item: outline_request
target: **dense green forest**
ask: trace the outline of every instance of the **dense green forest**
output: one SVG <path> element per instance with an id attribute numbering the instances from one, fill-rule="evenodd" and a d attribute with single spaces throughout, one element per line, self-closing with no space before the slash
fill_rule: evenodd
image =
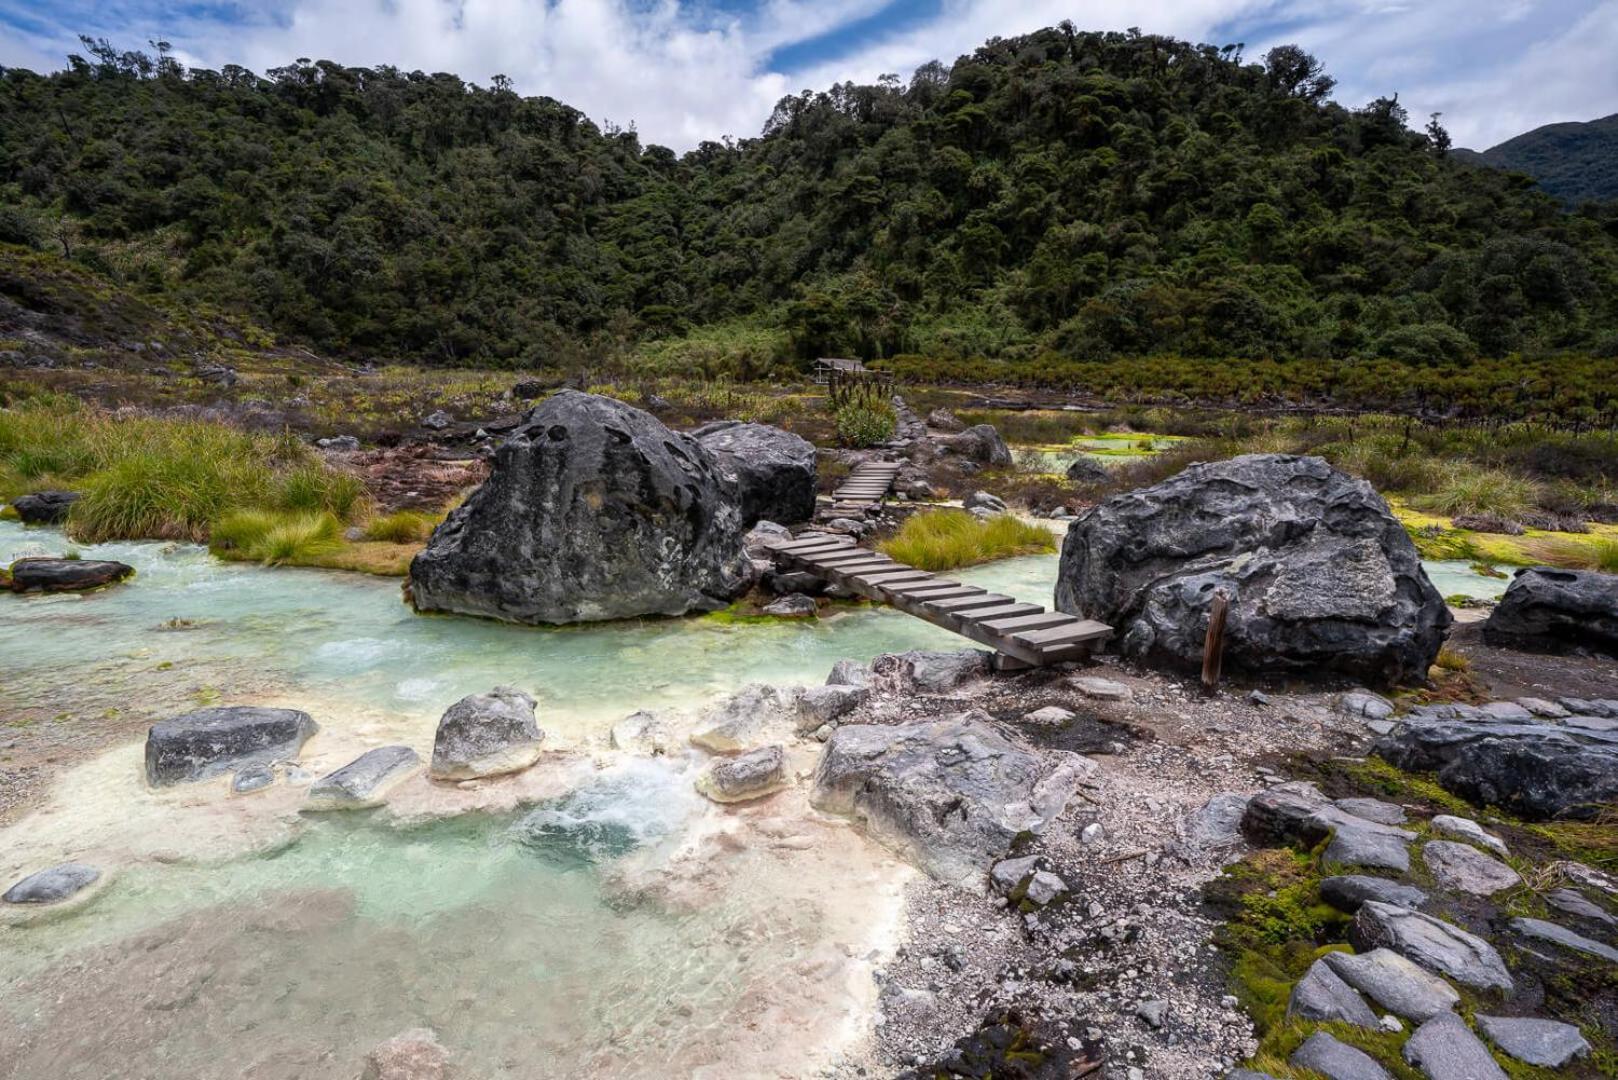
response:
<path id="1" fill-rule="evenodd" d="M 1140 355 L 1457 363 L 1509 354 L 1618 356 L 1618 203 L 1567 211 L 1521 177 L 1451 161 L 1441 127 L 1415 133 L 1395 97 L 1350 110 L 1329 100 L 1332 81 L 1307 54 L 1286 46 L 1253 63 L 1236 50 L 1131 33 L 1080 33 L 1066 26 L 990 43 L 949 66 L 782 99 L 760 136 L 677 155 L 550 99 L 519 97 L 501 77 L 482 89 L 453 76 L 302 61 L 258 75 L 237 67 L 205 71 L 93 41 L 58 74 L 0 69 L 0 239 L 62 254 L 141 294 L 235 311 L 288 338 L 334 353 L 445 364 L 539 366 L 635 343 L 694 341 L 766 366 L 818 354 L 1074 363 Z"/>
<path id="2" fill-rule="evenodd" d="M 1570 204 L 1591 200 L 1605 201 L 1618 200 L 1618 113 L 1598 120 L 1550 124 L 1531 130 L 1481 152 L 1462 150 L 1456 152 L 1463 160 L 1531 175 L 1544 191 Z"/>

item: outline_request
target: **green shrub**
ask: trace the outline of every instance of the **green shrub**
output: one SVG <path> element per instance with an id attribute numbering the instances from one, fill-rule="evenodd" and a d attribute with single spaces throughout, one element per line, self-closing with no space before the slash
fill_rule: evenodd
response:
<path id="1" fill-rule="evenodd" d="M 900 562 L 928 571 L 942 571 L 1008 557 L 1051 552 L 1056 549 L 1056 536 L 1049 530 L 1010 515 L 1000 515 L 984 520 L 964 511 L 950 509 L 911 515 L 896 535 L 878 546 L 880 550 Z"/>
<path id="2" fill-rule="evenodd" d="M 846 446 L 858 448 L 873 446 L 891 441 L 896 431 L 897 419 L 892 407 L 884 403 L 850 403 L 839 408 L 834 415 L 835 425 L 839 440 Z"/>
<path id="3" fill-rule="evenodd" d="M 1452 517 L 1459 515 L 1488 514 L 1509 519 L 1519 518 L 1536 504 L 1539 494 L 1538 487 L 1534 482 L 1506 471 L 1461 463 L 1454 463 L 1445 467 L 1433 492 L 1415 501 L 1421 508 Z"/>
<path id="4" fill-rule="evenodd" d="M 395 543 L 412 543 L 425 541 L 442 518 L 419 511 L 404 510 L 373 519 L 365 526 L 364 535 L 366 540 Z"/>

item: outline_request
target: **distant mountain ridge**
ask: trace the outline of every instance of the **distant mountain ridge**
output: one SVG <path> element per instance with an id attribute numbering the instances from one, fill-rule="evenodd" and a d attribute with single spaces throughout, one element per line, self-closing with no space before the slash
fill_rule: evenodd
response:
<path id="1" fill-rule="evenodd" d="M 1549 124 L 1526 132 L 1485 151 L 1456 150 L 1453 155 L 1460 159 L 1533 176 L 1542 190 L 1572 205 L 1591 200 L 1602 201 L 1618 200 L 1618 113 L 1597 120 Z"/>

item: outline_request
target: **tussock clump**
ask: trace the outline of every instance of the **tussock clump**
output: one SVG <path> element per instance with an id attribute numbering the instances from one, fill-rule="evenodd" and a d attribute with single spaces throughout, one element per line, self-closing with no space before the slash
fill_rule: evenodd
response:
<path id="1" fill-rule="evenodd" d="M 880 544 L 879 549 L 900 562 L 928 571 L 942 571 L 1008 557 L 1051 552 L 1056 549 L 1056 537 L 1049 530 L 1009 515 L 999 515 L 983 520 L 960 510 L 940 510 L 916 515 L 909 518 L 894 537 Z"/>

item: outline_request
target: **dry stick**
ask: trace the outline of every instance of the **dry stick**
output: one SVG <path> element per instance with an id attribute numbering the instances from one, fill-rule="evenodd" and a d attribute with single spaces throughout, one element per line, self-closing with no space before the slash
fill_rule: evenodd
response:
<path id="1" fill-rule="evenodd" d="M 1228 610 L 1229 598 L 1223 591 L 1215 592 L 1210 609 L 1208 627 L 1205 643 L 1201 680 L 1204 690 L 1213 691 L 1220 681 L 1225 628 Z"/>
<path id="2" fill-rule="evenodd" d="M 1100 866 L 1108 866 L 1144 856 L 1149 853 L 1143 849 L 1130 852 L 1102 860 L 1096 865 Z"/>

